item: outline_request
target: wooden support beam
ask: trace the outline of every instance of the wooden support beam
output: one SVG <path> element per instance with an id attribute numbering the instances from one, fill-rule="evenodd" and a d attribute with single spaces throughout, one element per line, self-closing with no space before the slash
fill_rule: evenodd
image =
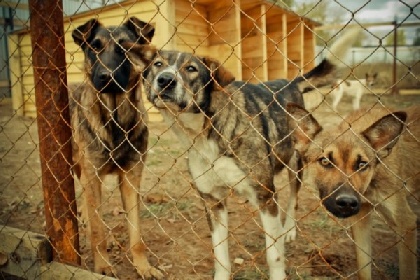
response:
<path id="1" fill-rule="evenodd" d="M 234 22 L 236 29 L 235 37 L 234 42 L 238 44 L 241 40 L 241 1 L 239 0 L 234 0 L 235 6 L 235 17 Z M 242 74 L 242 51 L 241 46 L 239 43 L 235 48 L 235 53 L 237 57 L 236 66 L 237 72 L 238 72 L 236 77 L 239 81 L 243 79 Z"/>
<path id="2" fill-rule="evenodd" d="M 283 69 L 284 77 L 288 78 L 288 65 L 287 54 L 288 52 L 287 39 L 283 39 L 281 43 L 282 45 L 282 50 L 284 55 L 283 64 Z M 282 16 L 282 31 L 283 37 L 287 35 L 288 33 L 288 26 L 287 15 L 285 12 Z"/>
<path id="3" fill-rule="evenodd" d="M 318 26 L 314 27 L 315 30 L 335 30 L 343 28 L 345 26 L 342 24 L 330 24 L 326 25 Z M 366 28 L 378 26 L 385 26 L 389 25 L 391 27 L 395 26 L 393 21 L 390 22 L 383 22 L 369 23 L 365 23 L 361 24 L 362 28 Z M 412 22 L 403 22 L 398 24 L 399 27 L 409 27 L 420 26 L 420 21 L 414 21 Z M 359 24 L 348 24 L 347 27 L 361 26 L 359 25 Z"/>
<path id="4" fill-rule="evenodd" d="M 176 27 L 176 13 L 175 4 L 174 0 L 160 0 L 161 2 L 159 5 L 159 12 L 156 16 L 156 30 L 161 30 L 155 35 L 154 42 L 156 45 L 163 46 L 163 49 L 173 50 L 177 43 L 176 30 L 175 25 Z"/>
<path id="5" fill-rule="evenodd" d="M 305 54 L 304 39 L 305 34 L 304 33 L 304 25 L 302 21 L 299 28 L 300 34 L 300 42 L 299 46 L 300 50 L 300 64 L 299 66 L 301 70 L 301 74 L 304 74 L 304 69 L 303 69 L 305 64 L 304 61 Z"/>
<path id="6" fill-rule="evenodd" d="M 267 18 L 266 13 L 267 15 L 267 9 L 265 4 L 261 4 L 261 19 L 260 24 L 262 40 L 261 42 L 262 44 L 262 58 L 263 74 L 262 81 L 267 81 L 268 79 L 268 72 L 267 51 L 267 35 L 266 37 L 267 31 Z"/>
<path id="7" fill-rule="evenodd" d="M 46 231 L 54 249 L 54 259 L 61 262 L 76 265 L 80 264 L 77 212 L 74 183 L 71 171 L 72 163 L 72 156 L 70 116 L 68 101 L 67 81 L 63 19 L 63 5 L 62 0 L 29 0 L 31 16 L 30 21 L 31 28 L 32 62 L 34 73 L 38 133 L 40 141 L 39 147 L 42 175 L 42 180 L 46 225 Z"/>

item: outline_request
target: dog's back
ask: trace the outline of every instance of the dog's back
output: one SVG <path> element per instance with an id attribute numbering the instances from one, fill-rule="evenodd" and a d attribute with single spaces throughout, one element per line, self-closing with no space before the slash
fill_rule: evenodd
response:
<path id="1" fill-rule="evenodd" d="M 224 90 L 234 93 L 228 97 L 223 98 L 213 99 L 210 110 L 216 112 L 212 119 L 212 127 L 209 133 L 209 138 L 216 140 L 220 146 L 236 155 L 241 159 L 246 157 L 246 161 L 239 160 L 239 164 L 245 168 L 249 165 L 253 166 L 254 171 L 259 166 L 261 171 L 258 177 L 265 177 L 270 181 L 274 173 L 267 176 L 262 175 L 282 168 L 289 160 L 293 152 L 288 134 L 287 116 L 284 110 L 286 104 L 281 92 L 276 93 L 276 87 L 282 84 L 281 79 L 277 85 L 272 84 L 269 86 L 262 84 L 250 84 L 240 81 L 235 81 Z M 251 147 L 260 147 L 251 154 L 248 149 L 244 149 L 244 145 Z M 289 89 L 297 96 L 302 96 L 292 87 Z M 283 85 L 279 87 L 284 91 Z"/>

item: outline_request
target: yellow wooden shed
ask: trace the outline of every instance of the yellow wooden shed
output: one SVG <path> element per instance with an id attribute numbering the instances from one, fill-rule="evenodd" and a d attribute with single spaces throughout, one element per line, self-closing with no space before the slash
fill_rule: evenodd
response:
<path id="1" fill-rule="evenodd" d="M 297 15 L 273 1 L 261 0 L 139 0 L 130 0 L 64 18 L 65 39 L 68 83 L 83 81 L 83 52 L 72 40 L 71 31 L 91 18 L 97 18 L 106 25 L 119 25 L 130 17 L 135 16 L 154 25 L 157 30 L 152 41 L 158 48 L 186 51 L 213 57 L 224 63 L 225 67 L 232 71 L 238 80 L 254 82 L 280 78 L 294 78 L 301 70 L 306 71 L 314 67 L 315 45 L 315 36 L 312 30 L 319 24 L 311 20 Z M 18 115 L 36 116 L 33 72 L 31 62 L 31 44 L 29 30 L 21 30 L 8 35 L 13 107 Z M 151 120 L 161 119 L 155 110 L 148 105 Z"/>

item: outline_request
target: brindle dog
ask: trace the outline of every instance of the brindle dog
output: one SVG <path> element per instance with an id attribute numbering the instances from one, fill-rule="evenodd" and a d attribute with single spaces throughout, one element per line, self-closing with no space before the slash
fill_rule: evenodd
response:
<path id="1" fill-rule="evenodd" d="M 112 174 L 118 176 L 123 205 L 127 215 L 129 236 L 130 240 L 129 245 L 133 258 L 133 264 L 137 270 L 138 274 L 144 278 L 162 278 L 161 272 L 150 265 L 146 256 L 146 246 L 142 240 L 141 233 L 139 189 L 143 167 L 146 157 L 148 137 L 148 130 L 146 125 L 147 117 L 141 96 L 141 87 L 139 73 L 127 58 L 121 43 L 129 41 L 144 44 L 149 43 L 154 34 L 154 26 L 133 17 L 120 26 L 105 27 L 97 19 L 93 19 L 76 28 L 72 34 L 75 43 L 82 48 L 85 58 L 84 64 L 85 80 L 81 85 L 71 90 L 70 103 L 73 132 L 73 149 L 75 168 L 75 172 L 84 190 L 85 206 L 87 211 L 91 248 L 93 255 L 95 272 L 110 275 L 115 275 L 107 251 L 107 236 L 101 216 L 101 185 L 105 175 Z"/>
<path id="2" fill-rule="evenodd" d="M 302 94 L 305 90 L 325 83 L 326 77 L 334 71 L 336 65 L 350 47 L 357 30 L 352 29 L 349 33 L 340 38 L 332 48 L 333 55 L 328 55 L 325 60 L 309 72 L 291 81 L 281 79 L 256 85 L 234 80 L 233 75 L 217 61 L 213 59 L 175 51 L 156 51 L 152 46 L 126 43 L 124 47 L 128 48 L 128 55 L 137 65 L 148 65 L 143 73 L 145 90 L 149 100 L 157 107 L 180 140 L 188 150 L 188 161 L 191 175 L 208 209 L 215 260 L 215 280 L 226 280 L 231 278 L 231 267 L 228 251 L 228 214 L 226 202 L 231 192 L 235 191 L 245 196 L 259 211 L 266 240 L 266 251 L 271 280 L 277 280 L 286 278 L 285 267 L 284 244 L 285 239 L 294 239 L 296 232 L 294 216 L 297 187 L 293 187 L 284 227 L 281 222 L 281 211 L 277 202 L 274 176 L 284 169 L 289 169 L 288 165 L 293 162 L 293 178 L 299 164 L 292 146 L 285 108 L 287 100 L 303 104 Z"/>

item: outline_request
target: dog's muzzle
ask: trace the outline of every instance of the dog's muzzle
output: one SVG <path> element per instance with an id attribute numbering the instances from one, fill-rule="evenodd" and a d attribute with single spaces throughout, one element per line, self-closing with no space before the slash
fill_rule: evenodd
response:
<path id="1" fill-rule="evenodd" d="M 327 210 L 335 216 L 339 218 L 346 218 L 355 215 L 359 212 L 361 203 L 360 196 L 351 186 L 347 185 L 340 185 L 334 192 L 330 194 L 324 194 L 320 192 L 320 195 L 323 200 L 323 203 Z"/>
<path id="2" fill-rule="evenodd" d="M 164 72 L 160 74 L 157 79 L 157 84 L 160 90 L 168 91 L 172 91 L 176 86 L 176 82 L 177 83 L 175 75 L 172 73 L 166 72 Z"/>
<path id="3" fill-rule="evenodd" d="M 121 93 L 124 91 L 117 83 L 114 79 L 113 76 L 110 71 L 108 71 L 104 70 L 97 73 L 97 74 L 94 78 L 94 83 L 95 87 L 99 92 L 104 93 Z"/>
<path id="4" fill-rule="evenodd" d="M 164 101 L 174 101 L 175 97 L 175 90 L 177 83 L 176 77 L 173 73 L 167 72 L 162 72 L 156 79 L 156 88 L 157 94 L 154 99 L 155 101 L 159 100 Z"/>

